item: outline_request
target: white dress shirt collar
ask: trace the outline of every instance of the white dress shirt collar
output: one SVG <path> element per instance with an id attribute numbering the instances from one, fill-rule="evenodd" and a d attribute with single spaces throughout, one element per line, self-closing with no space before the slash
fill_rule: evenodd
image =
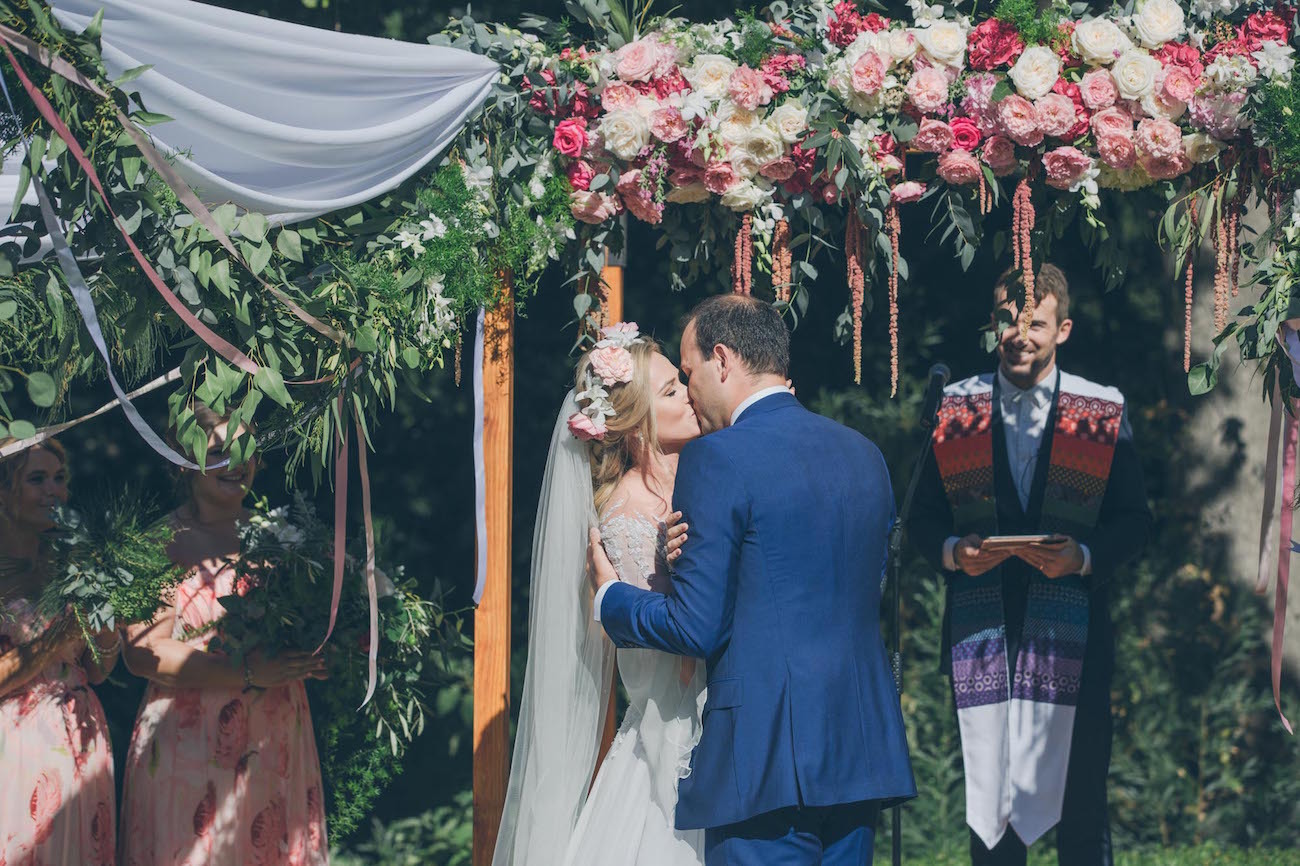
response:
<path id="1" fill-rule="evenodd" d="M 1002 397 L 1017 403 L 1029 394 L 1032 402 L 1040 407 L 1047 405 L 1055 394 L 1058 380 L 1060 375 L 1059 368 L 1054 365 L 1050 374 L 1029 389 L 1021 389 L 1010 381 L 1005 375 L 1000 366 L 997 372 L 1000 390 Z"/>
<path id="2" fill-rule="evenodd" d="M 733 412 L 730 420 L 730 424 L 735 424 L 741 416 L 748 408 L 766 397 L 781 393 L 791 394 L 789 387 L 784 386 L 771 386 L 760 390 L 752 394 L 741 403 Z"/>

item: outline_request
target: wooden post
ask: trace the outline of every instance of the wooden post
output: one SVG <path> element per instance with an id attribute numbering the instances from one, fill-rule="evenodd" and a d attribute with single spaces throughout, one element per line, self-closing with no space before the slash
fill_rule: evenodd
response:
<path id="1" fill-rule="evenodd" d="M 482 599 L 475 614 L 473 801 L 473 866 L 490 866 L 502 815 L 508 779 L 509 743 L 511 623 L 511 559 L 514 351 L 514 312 L 509 285 L 505 286 L 506 298 L 498 309 L 487 312 L 484 324 L 484 420 L 483 435 L 485 474 L 487 542 L 487 566 Z"/>

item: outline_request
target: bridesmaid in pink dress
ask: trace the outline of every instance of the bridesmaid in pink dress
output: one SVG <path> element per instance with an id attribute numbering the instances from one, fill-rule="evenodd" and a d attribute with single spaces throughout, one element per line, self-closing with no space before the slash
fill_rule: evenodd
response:
<path id="1" fill-rule="evenodd" d="M 0 463 L 0 781 L 0 864 L 54 866 L 112 866 L 114 859 L 114 797 L 113 762 L 104 714 L 100 702 L 88 684 L 102 682 L 115 663 L 121 641 L 115 632 L 94 636 L 102 651 L 97 664 L 75 625 L 65 620 L 49 621 L 38 614 L 34 600 L 42 590 L 41 535 L 53 527 L 49 508 L 67 500 L 66 458 L 61 445 L 51 440 Z"/>
<path id="2" fill-rule="evenodd" d="M 253 481 L 255 466 L 248 462 L 240 467 L 187 473 L 189 498 L 171 517 L 176 530 L 170 553 L 174 561 L 193 570 L 175 591 L 174 600 L 152 623 L 129 627 L 124 658 L 130 671 L 150 681 L 137 718 L 125 768 L 119 856 L 120 866 L 208 866 L 322 866 L 328 862 L 321 775 L 303 679 L 324 676 L 323 659 L 302 652 L 248 660 L 246 666 L 207 648 L 217 623 L 226 613 L 217 599 L 234 591 L 231 563 L 239 549 L 236 523 L 249 517 L 242 504 Z M 218 462 L 225 448 L 227 420 L 203 406 L 196 411 L 197 422 L 209 433 L 209 462 Z"/>

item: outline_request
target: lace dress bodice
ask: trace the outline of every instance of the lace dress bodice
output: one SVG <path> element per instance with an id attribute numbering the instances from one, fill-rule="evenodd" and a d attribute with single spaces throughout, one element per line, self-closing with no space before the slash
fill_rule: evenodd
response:
<path id="1" fill-rule="evenodd" d="M 661 522 L 638 512 L 626 511 L 617 505 L 600 525 L 602 541 L 620 580 L 642 588 L 664 593 L 672 591 L 666 565 L 664 540 L 665 534 Z"/>

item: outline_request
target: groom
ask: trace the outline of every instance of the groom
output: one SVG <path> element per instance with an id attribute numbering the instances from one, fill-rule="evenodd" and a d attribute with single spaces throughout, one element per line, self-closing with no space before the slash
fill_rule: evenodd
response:
<path id="1" fill-rule="evenodd" d="M 688 776 L 680 781 L 676 821 L 678 829 L 706 828 L 707 866 L 858 866 L 871 863 L 874 827 L 880 808 L 916 796 L 900 707 L 879 630 L 880 592 L 894 505 L 887 469 L 878 448 L 858 433 L 804 409 L 786 387 L 790 337 L 777 310 L 750 296 L 711 297 L 692 311 L 682 337 L 681 368 L 689 377 L 688 391 L 706 434 L 681 451 L 673 505 L 690 525 L 690 538 L 675 566 L 674 595 L 662 595 L 620 583 L 598 543 L 591 546 L 596 615 L 617 646 L 650 648 L 706 660 L 709 677 L 702 732 Z"/>

